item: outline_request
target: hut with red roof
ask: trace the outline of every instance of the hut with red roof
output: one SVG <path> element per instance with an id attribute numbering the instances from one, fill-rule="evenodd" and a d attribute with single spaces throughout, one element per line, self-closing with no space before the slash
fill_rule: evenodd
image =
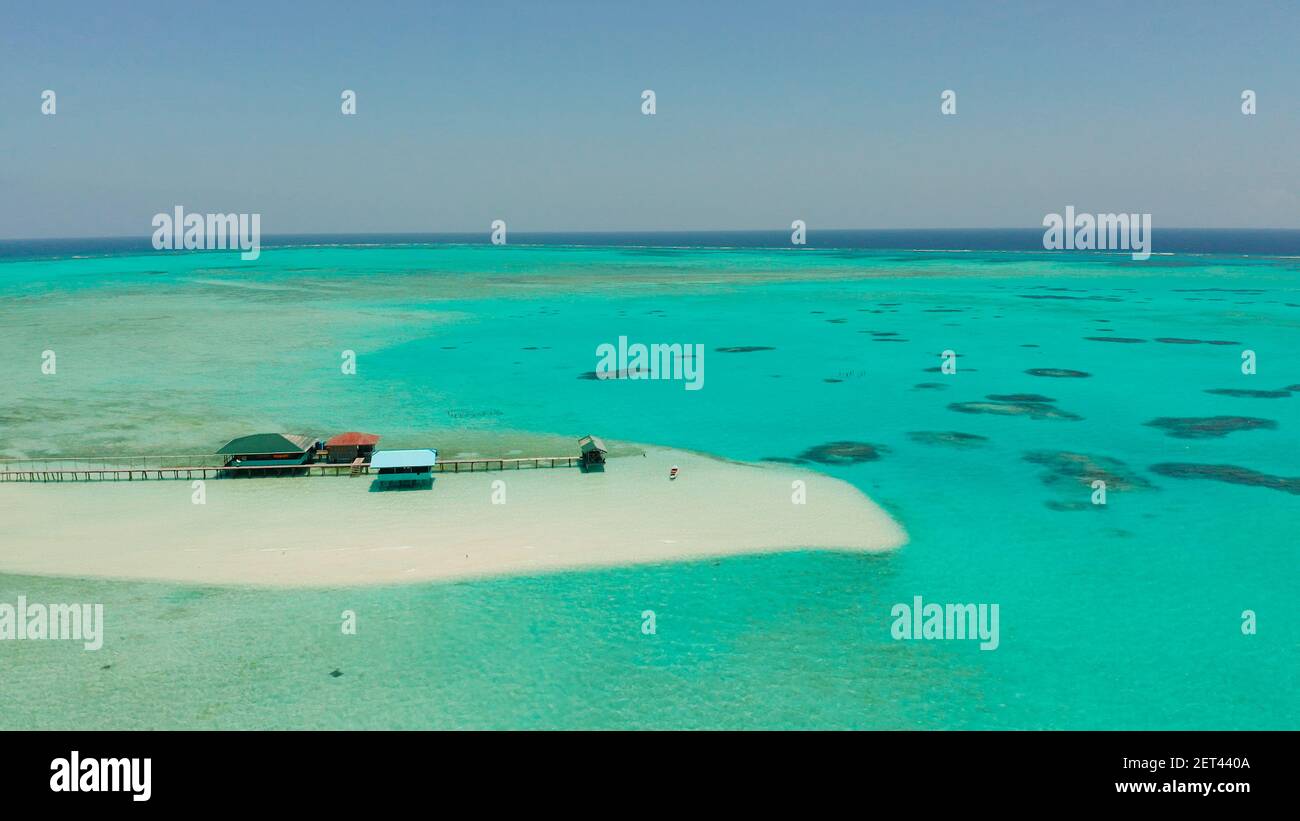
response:
<path id="1" fill-rule="evenodd" d="M 335 436 L 326 441 L 327 461 L 331 463 L 349 463 L 358 458 L 369 461 L 381 436 L 377 435 L 358 432 L 346 432 Z"/>

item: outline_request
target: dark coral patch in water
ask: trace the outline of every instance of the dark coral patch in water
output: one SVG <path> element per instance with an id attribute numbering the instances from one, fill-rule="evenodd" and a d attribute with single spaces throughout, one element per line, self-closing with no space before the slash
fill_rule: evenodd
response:
<path id="1" fill-rule="evenodd" d="M 621 369 L 616 371 L 606 371 L 602 372 L 594 371 L 590 371 L 579 374 L 578 379 L 587 380 L 603 381 L 614 380 L 622 380 L 634 378 L 639 374 L 647 371 L 636 369 Z"/>
<path id="2" fill-rule="evenodd" d="M 1271 390 L 1235 389 L 1229 388 L 1227 389 L 1208 389 L 1204 392 L 1211 394 L 1243 398 L 1287 398 L 1291 396 L 1291 389 Z"/>
<path id="3" fill-rule="evenodd" d="M 1300 495 L 1300 477 L 1284 477 L 1263 473 L 1239 466 L 1186 463 L 1160 463 L 1150 467 L 1153 472 L 1173 478 L 1188 479 L 1207 479 L 1234 484 L 1263 487 Z"/>
<path id="4" fill-rule="evenodd" d="M 1057 378 L 1087 378 L 1092 375 L 1082 371 L 1058 368 L 1033 368 L 1025 371 L 1026 374 L 1034 376 Z"/>
<path id="5" fill-rule="evenodd" d="M 900 337 L 874 337 L 871 341 L 879 343 L 904 343 L 910 341 Z"/>
<path id="6" fill-rule="evenodd" d="M 1031 343 L 1027 343 L 1025 344 L 1021 344 L 1020 347 L 1025 348 L 1036 348 L 1041 347 L 1037 344 Z"/>
<path id="7" fill-rule="evenodd" d="M 1225 340 L 1207 340 L 1184 338 L 1175 338 L 1163 337 L 1154 339 L 1157 342 L 1168 344 L 1179 344 L 1184 345 L 1197 344 L 1220 345 L 1237 345 L 1237 342 Z"/>
<path id="8" fill-rule="evenodd" d="M 1213 292 L 1218 292 L 1242 295 L 1261 295 L 1267 292 L 1266 289 L 1238 289 L 1214 287 L 1206 288 L 1171 289 L 1175 293 L 1190 293 Z"/>
<path id="9" fill-rule="evenodd" d="M 935 382 L 925 382 L 921 383 L 918 383 L 913 386 L 913 390 L 942 390 L 948 388 L 947 384 Z"/>
<path id="10" fill-rule="evenodd" d="M 1119 337 L 1099 337 L 1092 336 L 1088 337 L 1084 337 L 1085 340 L 1129 344 L 1135 344 L 1144 343 L 1147 341 L 1139 338 Z"/>
<path id="11" fill-rule="evenodd" d="M 913 431 L 906 435 L 913 441 L 921 444 L 934 445 L 944 445 L 958 447 L 969 447 L 978 446 L 988 441 L 987 437 L 958 431 Z"/>
<path id="12" fill-rule="evenodd" d="M 1109 296 L 1088 296 L 1082 297 L 1062 295 L 1026 294 L 1019 294 L 1019 298 L 1046 300 L 1084 300 L 1114 302 L 1120 302 L 1124 301 L 1122 298 Z"/>
<path id="13" fill-rule="evenodd" d="M 1211 417 L 1160 417 L 1143 424 L 1162 429 L 1171 437 L 1187 439 L 1220 438 L 1232 432 L 1261 429 L 1276 429 L 1277 425 L 1275 421 L 1261 418 L 1238 416 L 1213 416 Z"/>
<path id="14" fill-rule="evenodd" d="M 874 461 L 889 450 L 885 447 L 868 443 L 844 440 L 826 443 L 809 448 L 799 455 L 798 459 L 830 465 L 846 465 Z"/>
<path id="15" fill-rule="evenodd" d="M 997 394 L 987 395 L 987 399 L 995 401 L 1006 402 L 1026 402 L 1049 403 L 1055 402 L 1055 399 L 1040 394 L 1026 393 L 1018 393 L 1014 394 Z"/>
<path id="16" fill-rule="evenodd" d="M 826 378 L 822 380 L 826 383 L 840 383 L 844 380 L 836 378 Z"/>
<path id="17" fill-rule="evenodd" d="M 732 346 L 728 347 L 721 347 L 714 349 L 718 352 L 733 353 L 741 353 L 763 351 L 775 350 L 775 347 L 765 346 Z"/>
<path id="18" fill-rule="evenodd" d="M 1068 411 L 1061 410 L 1047 403 L 1039 402 L 991 402 L 966 402 L 949 404 L 948 408 L 954 411 L 972 414 L 989 414 L 1015 416 L 1023 416 L 1034 419 L 1050 419 L 1072 421 L 1079 420 L 1083 418 Z"/>
<path id="19" fill-rule="evenodd" d="M 1092 509 L 1093 510 L 1103 510 L 1105 505 L 1095 505 L 1090 502 L 1078 501 L 1069 501 L 1049 500 L 1044 502 L 1045 506 L 1054 511 L 1067 512 L 1074 512 Z"/>
<path id="20" fill-rule="evenodd" d="M 1151 484 L 1121 461 L 1108 457 L 1061 451 L 1033 451 L 1024 454 L 1023 460 L 1047 468 L 1042 477 L 1043 484 L 1053 485 L 1063 483 L 1075 484 L 1088 487 L 1096 480 L 1104 481 L 1108 491 L 1124 491 L 1150 488 Z"/>

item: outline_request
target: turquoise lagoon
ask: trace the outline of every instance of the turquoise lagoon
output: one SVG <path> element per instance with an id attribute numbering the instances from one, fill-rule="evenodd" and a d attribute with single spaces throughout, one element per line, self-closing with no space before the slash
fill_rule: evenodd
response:
<path id="1" fill-rule="evenodd" d="M 807 552 L 463 582 L 348 589 L 295 590 L 0 576 L 0 601 L 104 602 L 108 625 L 104 649 L 88 653 L 72 642 L 0 642 L 0 727 L 9 728 L 1267 728 L 1300 728 L 1300 492 L 1300 260 L 1164 255 L 1142 263 L 1104 254 L 414 245 L 269 248 L 256 263 L 223 253 L 10 260 L 0 264 L 0 456 L 207 452 L 246 430 L 376 430 L 389 446 L 437 446 L 443 455 L 571 448 L 578 435 L 675 446 L 739 460 L 794 459 L 827 442 L 875 444 L 879 459 L 808 463 L 861 488 L 906 525 L 911 543 L 885 556 Z M 705 389 L 688 392 L 680 381 L 592 381 L 596 346 L 623 336 L 635 341 L 705 345 Z M 890 609 L 919 595 L 929 602 L 998 603 L 1000 648 L 982 652 L 975 641 L 893 641 Z M 1231 465 L 1279 478 L 1273 487 L 1166 475 L 1150 468 L 1163 463 Z M 1147 423 L 1164 416 L 1268 419 L 1272 425 L 1190 438 Z M 1070 470 L 1084 456 L 1113 478 L 1104 508 Z M 339 612 L 358 611 L 359 635 L 341 635 Z M 935 373 L 945 349 L 958 353 L 957 374 Z M 1029 369 L 1072 369 L 1087 378 L 1030 376 Z M 656 610 L 657 634 L 642 635 L 640 613 Z M 57 376 L 40 374 L 44 350 L 57 353 Z M 357 375 L 340 373 L 344 350 L 357 352 Z M 1242 611 L 1257 613 L 1258 634 L 1242 635 Z M 1242 350 L 1256 353 L 1257 374 L 1241 374 Z M 0 515 L 23 516 L 0 486 Z M 1272 391 L 1269 397 L 1208 391 Z"/>

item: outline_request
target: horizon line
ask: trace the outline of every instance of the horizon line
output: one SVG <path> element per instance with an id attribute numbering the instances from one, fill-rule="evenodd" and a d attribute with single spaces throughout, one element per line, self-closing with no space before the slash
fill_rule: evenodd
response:
<path id="1" fill-rule="evenodd" d="M 778 228 L 603 229 L 558 229 L 536 230 L 511 229 L 510 234 L 535 236 L 636 234 L 645 235 L 686 234 L 785 234 L 792 229 Z M 285 237 L 380 236 L 462 236 L 492 233 L 490 229 L 434 231 L 291 231 L 261 234 L 264 238 Z M 807 233 L 888 232 L 914 232 L 937 231 L 966 232 L 1027 231 L 1041 232 L 1044 226 L 1004 226 L 1000 227 L 916 227 L 892 228 L 807 228 Z M 85 240 L 149 240 L 153 235 L 153 231 L 141 234 L 24 237 L 0 237 L 0 242 L 27 242 Z M 1262 231 L 1280 231 L 1300 233 L 1300 227 L 1235 227 L 1167 226 L 1160 229 L 1166 231 L 1235 232 Z"/>

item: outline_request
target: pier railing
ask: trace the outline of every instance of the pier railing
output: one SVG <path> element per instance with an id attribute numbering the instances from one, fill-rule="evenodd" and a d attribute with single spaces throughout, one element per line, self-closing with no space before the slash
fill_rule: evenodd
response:
<path id="1" fill-rule="evenodd" d="M 137 471 L 191 467 L 222 467 L 227 456 L 209 453 L 205 454 L 150 455 L 86 456 L 20 458 L 0 458 L 0 472 L 84 472 L 88 470 L 133 470 Z"/>
<path id="2" fill-rule="evenodd" d="M 441 461 L 434 466 L 434 472 L 447 473 L 469 472 L 487 470 L 508 470 L 571 467 L 580 466 L 581 456 L 557 456 L 555 457 L 539 457 L 455 460 Z"/>

